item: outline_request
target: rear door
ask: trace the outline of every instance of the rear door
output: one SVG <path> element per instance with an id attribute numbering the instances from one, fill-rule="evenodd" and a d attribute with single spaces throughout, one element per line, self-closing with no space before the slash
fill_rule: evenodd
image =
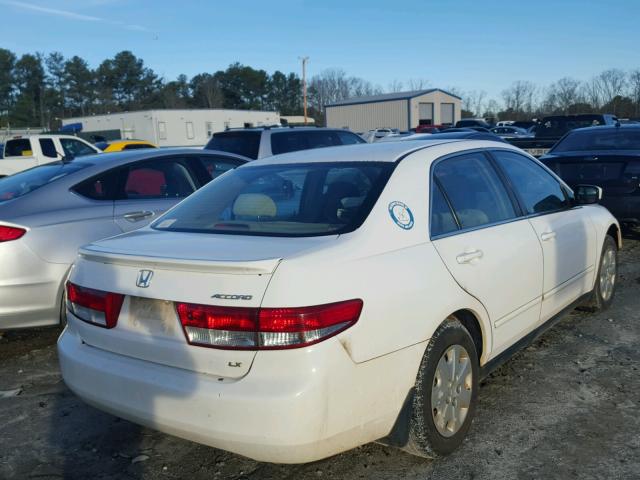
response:
<path id="1" fill-rule="evenodd" d="M 493 151 L 492 155 L 511 183 L 543 249 L 544 257 L 544 274 L 542 320 L 547 319 L 590 290 L 594 278 L 596 255 L 596 231 L 584 207 L 573 207 L 566 191 L 555 177 L 534 160 L 512 151 Z"/>
<path id="2" fill-rule="evenodd" d="M 481 151 L 449 157 L 437 162 L 432 168 L 431 195 L 431 235 L 433 244 L 452 275 L 461 287 L 481 302 L 486 308 L 493 326 L 495 353 L 499 353 L 534 328 L 539 319 L 542 288 L 543 263 L 541 247 L 529 222 L 522 216 L 517 204 L 488 157 Z"/>
<path id="3" fill-rule="evenodd" d="M 115 222 L 123 232 L 134 230 L 144 226 L 195 191 L 200 185 L 198 178 L 190 167 L 186 157 L 169 157 L 133 162 L 120 170 L 120 188 L 119 199 L 115 201 L 114 214 Z"/>

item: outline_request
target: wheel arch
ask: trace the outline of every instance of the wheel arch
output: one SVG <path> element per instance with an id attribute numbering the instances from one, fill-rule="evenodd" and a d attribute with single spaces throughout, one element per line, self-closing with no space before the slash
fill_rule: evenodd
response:
<path id="1" fill-rule="evenodd" d="M 490 326 L 484 325 L 484 324 L 476 313 L 470 309 L 464 308 L 452 313 L 452 316 L 459 320 L 469 332 L 475 344 L 480 365 L 486 364 L 486 359 L 490 351 L 491 346 L 489 340 L 491 337 Z"/>
<path id="2" fill-rule="evenodd" d="M 611 236 L 616 242 L 616 244 L 619 251 L 622 247 L 622 235 L 621 230 L 618 224 L 616 223 L 611 223 L 608 228 L 606 234 L 607 235 Z"/>

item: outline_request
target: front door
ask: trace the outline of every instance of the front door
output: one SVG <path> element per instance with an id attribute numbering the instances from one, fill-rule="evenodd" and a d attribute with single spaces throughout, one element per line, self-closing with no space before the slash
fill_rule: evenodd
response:
<path id="1" fill-rule="evenodd" d="M 554 176 L 534 160 L 517 153 L 509 151 L 497 150 L 492 153 L 497 163 L 503 170 L 512 184 L 535 232 L 544 254 L 544 276 L 541 321 L 546 320 L 557 313 L 590 290 L 593 284 L 597 254 L 596 247 L 595 228 L 582 207 L 573 207 L 566 191 Z"/>
<path id="2" fill-rule="evenodd" d="M 137 229 L 146 225 L 192 193 L 197 189 L 197 180 L 191 172 L 185 160 L 180 158 L 160 158 L 146 161 L 133 163 L 125 167 L 121 175 L 121 198 L 115 201 L 114 214 L 114 220 L 121 230 L 125 232 Z"/>
<path id="3" fill-rule="evenodd" d="M 436 163 L 433 169 L 431 188 L 431 235 L 433 244 L 452 275 L 461 287 L 485 306 L 493 327 L 494 354 L 498 353 L 534 328 L 539 319 L 542 290 L 542 250 L 534 232 L 527 219 L 521 216 L 517 205 L 486 155 L 480 151 L 446 158 Z"/>

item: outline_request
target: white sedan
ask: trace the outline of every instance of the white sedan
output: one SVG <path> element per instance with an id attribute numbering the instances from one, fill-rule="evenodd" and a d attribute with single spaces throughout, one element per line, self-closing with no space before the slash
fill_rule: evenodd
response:
<path id="1" fill-rule="evenodd" d="M 262 461 L 290 463 L 310 462 L 377 440 L 426 457 L 448 454 L 461 444 L 475 414 L 480 378 L 568 310 L 583 302 L 597 309 L 609 306 L 614 296 L 620 229 L 612 215 L 598 204 L 599 187 L 582 186 L 574 192 L 536 160 L 508 144 L 486 141 L 404 142 L 303 151 L 256 161 L 222 175 L 142 230 L 94 243 L 81 249 L 67 285 L 68 325 L 57 344 L 64 381 L 77 395 L 96 407 L 155 429 Z"/>

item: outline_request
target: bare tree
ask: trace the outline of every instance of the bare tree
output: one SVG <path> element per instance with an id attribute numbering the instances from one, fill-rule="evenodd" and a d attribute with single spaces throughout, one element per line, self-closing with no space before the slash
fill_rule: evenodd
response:
<path id="1" fill-rule="evenodd" d="M 506 109 L 513 111 L 515 115 L 531 114 L 534 108 L 534 100 L 537 90 L 536 86 L 532 82 L 520 80 L 515 82 L 508 88 L 503 91 L 502 94 Z"/>
<path id="2" fill-rule="evenodd" d="M 634 104 L 635 112 L 635 116 L 640 116 L 640 69 L 632 70 L 628 75 L 628 86 L 629 94 Z"/>
<path id="3" fill-rule="evenodd" d="M 404 87 L 404 83 L 396 79 L 393 80 L 393 81 L 388 84 L 387 90 L 389 93 L 393 93 L 402 92 Z"/>
<path id="4" fill-rule="evenodd" d="M 426 79 L 410 79 L 408 82 L 408 87 L 410 91 L 414 91 L 427 89 L 430 85 L 430 81 Z"/>
<path id="5" fill-rule="evenodd" d="M 587 103 L 589 103 L 594 110 L 599 110 L 603 102 L 602 97 L 603 99 L 600 83 L 597 77 L 593 77 L 593 78 L 586 82 L 582 86 L 582 93 Z"/>
<path id="6" fill-rule="evenodd" d="M 309 101 L 311 106 L 318 112 L 323 112 L 325 105 L 353 97 L 372 95 L 381 93 L 381 88 L 372 85 L 370 82 L 358 77 L 349 77 L 343 69 L 328 69 L 312 77 L 309 83 Z"/>

